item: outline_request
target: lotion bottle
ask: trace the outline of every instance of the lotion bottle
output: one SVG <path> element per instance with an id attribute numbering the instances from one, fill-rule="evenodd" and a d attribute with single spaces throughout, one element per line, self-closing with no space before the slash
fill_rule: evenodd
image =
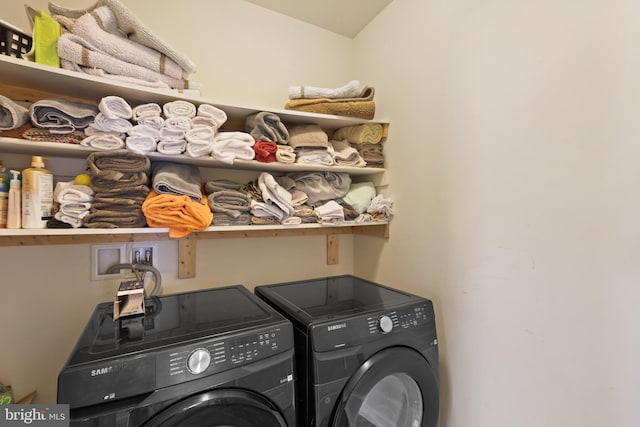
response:
<path id="1" fill-rule="evenodd" d="M 25 169 L 22 174 L 22 228 L 46 228 L 47 222 L 53 216 L 53 176 L 51 172 L 45 168 L 44 162 L 42 156 L 32 156 L 31 168 Z"/>
<path id="2" fill-rule="evenodd" d="M 6 169 L 0 160 L 0 228 L 7 228 L 8 204 L 8 193 L 9 189 L 8 176 Z"/>
<path id="3" fill-rule="evenodd" d="M 21 228 L 21 183 L 19 178 L 20 172 L 15 170 L 11 170 L 12 177 L 10 183 L 8 205 L 7 228 L 12 229 L 17 229 Z"/>

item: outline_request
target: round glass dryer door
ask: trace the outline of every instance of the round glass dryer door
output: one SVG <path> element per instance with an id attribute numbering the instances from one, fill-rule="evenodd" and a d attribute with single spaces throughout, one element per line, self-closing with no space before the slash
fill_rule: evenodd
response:
<path id="1" fill-rule="evenodd" d="M 416 351 L 403 347 L 396 347 L 386 349 L 378 353 L 364 363 L 346 385 L 335 413 L 333 427 L 433 427 L 437 425 L 439 405 L 439 394 L 437 380 L 428 362 Z"/>
<path id="2" fill-rule="evenodd" d="M 148 427 L 279 427 L 289 427 L 283 417 L 272 404 L 260 396 L 247 392 L 235 390 L 216 390 L 192 396 L 173 405 L 157 414 L 143 426 Z"/>

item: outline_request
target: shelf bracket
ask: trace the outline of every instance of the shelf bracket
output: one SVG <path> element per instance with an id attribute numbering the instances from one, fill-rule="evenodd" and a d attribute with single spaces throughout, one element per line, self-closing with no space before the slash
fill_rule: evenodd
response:
<path id="1" fill-rule="evenodd" d="M 178 240 L 178 257 L 179 261 L 178 270 L 178 278 L 181 279 L 195 278 L 196 274 L 196 257 L 197 237 L 189 235 Z"/>

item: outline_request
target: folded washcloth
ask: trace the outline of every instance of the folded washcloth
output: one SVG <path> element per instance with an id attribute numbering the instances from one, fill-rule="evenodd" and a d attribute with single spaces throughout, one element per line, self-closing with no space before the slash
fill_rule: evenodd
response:
<path id="1" fill-rule="evenodd" d="M 104 150 L 116 150 L 125 148 L 125 143 L 122 138 L 112 134 L 104 133 L 99 133 L 97 134 L 88 136 L 81 141 L 82 146 L 90 147 L 95 149 Z"/>
<path id="2" fill-rule="evenodd" d="M 364 213 L 370 205 L 376 194 L 376 189 L 373 183 L 369 181 L 357 183 L 352 183 L 346 195 L 342 199 L 360 214 Z"/>
<path id="3" fill-rule="evenodd" d="M 251 199 L 251 204 L 250 211 L 253 216 L 260 218 L 274 218 L 280 221 L 285 217 L 285 213 L 276 205 L 265 202 L 261 202 Z"/>
<path id="4" fill-rule="evenodd" d="M 139 125 L 143 125 L 151 127 L 156 130 L 159 131 L 164 127 L 164 118 L 163 118 L 159 116 L 148 116 L 139 119 L 138 122 Z"/>
<path id="5" fill-rule="evenodd" d="M 362 167 L 366 166 L 366 162 L 362 158 L 356 149 L 350 145 L 346 140 L 331 140 L 330 143 L 333 149 L 333 160 L 335 165 L 339 166 Z"/>
<path id="6" fill-rule="evenodd" d="M 202 126 L 197 126 L 199 127 L 192 128 L 186 131 L 185 138 L 189 143 L 205 143 L 214 142 L 215 132 L 214 128 Z"/>
<path id="7" fill-rule="evenodd" d="M 281 222 L 282 225 L 298 225 L 302 223 L 302 218 L 301 218 L 297 216 L 288 216 L 290 217 L 283 218 Z"/>
<path id="8" fill-rule="evenodd" d="M 83 9 L 70 9 L 59 6 L 50 2 L 48 8 L 52 15 L 60 15 L 71 18 L 78 18 L 98 7 L 105 5 L 109 7 L 117 18 L 118 26 L 122 33 L 127 35 L 129 39 L 162 53 L 174 61 L 186 72 L 190 74 L 196 72 L 196 67 L 194 63 L 186 57 L 161 40 L 132 12 L 119 0 L 98 0 L 94 5 Z"/>
<path id="9" fill-rule="evenodd" d="M 111 119 L 124 119 L 128 120 L 132 118 L 133 112 L 131 106 L 122 98 L 118 96 L 107 96 L 102 98 L 98 106 L 99 110 L 106 118 Z"/>
<path id="10" fill-rule="evenodd" d="M 200 172 L 197 167 L 192 165 L 163 162 L 153 164 L 152 186 L 153 190 L 159 194 L 188 195 L 192 200 L 201 201 L 202 196 L 200 176 Z"/>
<path id="11" fill-rule="evenodd" d="M 156 148 L 157 152 L 168 155 L 179 155 L 185 152 L 187 147 L 187 142 L 184 140 L 166 140 L 162 141 L 159 141 Z"/>
<path id="12" fill-rule="evenodd" d="M 177 100 L 168 102 L 163 105 L 163 113 L 166 118 L 177 117 L 181 117 L 192 118 L 196 116 L 197 108 L 193 103 L 187 101 L 181 100 Z"/>
<path id="13" fill-rule="evenodd" d="M 374 144 L 378 143 L 382 140 L 384 133 L 384 129 L 381 124 L 373 123 L 366 123 L 366 124 L 344 127 L 336 130 L 331 138 L 334 140 L 345 140 L 352 144 L 356 144 L 369 143 Z"/>
<path id="14" fill-rule="evenodd" d="M 118 150 L 116 151 L 95 152 L 88 155 L 87 161 L 92 177 L 96 177 L 105 179 L 118 180 L 122 179 L 126 174 L 137 173 L 144 173 L 148 174 L 150 170 L 150 161 L 147 156 L 140 154 L 131 152 L 127 150 Z"/>
<path id="15" fill-rule="evenodd" d="M 208 142 L 204 141 L 202 142 L 190 142 L 186 144 L 186 149 L 185 154 L 191 157 L 195 158 L 200 157 L 207 156 L 211 155 L 214 149 L 214 142 Z"/>
<path id="16" fill-rule="evenodd" d="M 29 110 L 10 99 L 0 94 L 0 130 L 10 130 L 15 129 L 25 124 L 29 121 Z"/>
<path id="17" fill-rule="evenodd" d="M 265 202 L 269 204 L 276 204 L 286 215 L 290 215 L 293 211 L 292 197 L 290 192 L 283 188 L 272 175 L 266 172 L 262 172 L 258 179 L 258 185 L 262 193 L 262 197 Z"/>
<path id="18" fill-rule="evenodd" d="M 324 204 L 319 206 L 314 209 L 319 216 L 322 223 L 337 223 L 344 222 L 344 212 L 343 207 L 334 200 L 330 200 Z"/>
<path id="19" fill-rule="evenodd" d="M 59 213 L 60 211 L 64 215 L 72 217 L 81 218 L 89 213 L 89 209 L 91 208 L 92 204 L 91 202 L 68 202 L 60 205 Z"/>
<path id="20" fill-rule="evenodd" d="M 208 104 L 200 104 L 197 109 L 197 116 L 211 119 L 214 121 L 216 130 L 220 128 L 227 120 L 227 114 L 222 110 L 218 108 Z"/>
<path id="21" fill-rule="evenodd" d="M 253 147 L 255 154 L 255 160 L 265 163 L 276 162 L 276 153 L 278 150 L 278 146 L 275 142 L 269 141 L 256 141 Z"/>
<path id="22" fill-rule="evenodd" d="M 91 202 L 94 198 L 94 191 L 89 186 L 83 185 L 77 185 L 70 181 L 67 182 L 61 181 L 56 184 L 54 191 L 54 200 L 60 204 L 69 203 Z"/>
<path id="23" fill-rule="evenodd" d="M 328 172 L 304 172 L 288 174 L 294 180 L 296 189 L 301 191 L 307 195 L 309 204 L 314 205 L 319 202 L 337 199 L 345 195 L 350 187 L 351 181 L 350 175 L 346 173 L 326 171 Z"/>
<path id="24" fill-rule="evenodd" d="M 174 238 L 180 238 L 185 236 L 196 230 L 203 230 L 212 224 L 213 214 L 210 209 L 205 198 L 201 194 L 199 202 L 185 195 L 161 194 L 151 191 L 142 206 L 142 210 L 146 217 L 147 222 L 150 227 L 159 228 L 169 228 L 169 237 Z"/>
<path id="25" fill-rule="evenodd" d="M 179 116 L 173 116 L 167 118 L 164 123 L 164 127 L 169 129 L 178 130 L 185 132 L 191 129 L 191 119 L 187 117 Z"/>
<path id="26" fill-rule="evenodd" d="M 102 6 L 94 9 L 91 13 L 87 13 L 76 19 L 72 29 L 73 33 L 86 40 L 99 51 L 125 62 L 135 64 L 158 73 L 165 74 L 176 79 L 180 79 L 188 75 L 178 64 L 158 51 L 124 37 L 119 28 L 117 18 L 109 6 Z"/>
<path id="27" fill-rule="evenodd" d="M 319 125 L 313 124 L 308 124 L 306 125 L 300 125 L 294 126 L 289 129 L 289 145 L 295 148 L 308 147 L 328 147 L 329 145 L 328 135 L 321 129 Z"/>
<path id="28" fill-rule="evenodd" d="M 123 118 L 108 118 L 104 113 L 100 112 L 96 115 L 93 123 L 89 127 L 99 132 L 103 132 L 117 134 L 124 134 L 128 132 L 132 127 L 132 123 L 128 120 Z"/>
<path id="29" fill-rule="evenodd" d="M 84 214 L 80 216 L 72 216 L 64 214 L 60 211 L 59 211 L 54 214 L 54 218 L 58 221 L 67 224 L 72 228 L 80 228 L 83 224 L 83 218 L 89 214 L 89 210 Z M 49 223 L 47 223 L 47 228 L 52 228 Z M 63 228 L 58 226 L 54 228 Z"/>
<path id="30" fill-rule="evenodd" d="M 259 140 L 272 141 L 280 144 L 287 145 L 289 142 L 289 132 L 277 114 L 268 112 L 259 112 L 249 115 L 245 120 L 245 131 L 251 134 L 254 140 Z"/>
<path id="31" fill-rule="evenodd" d="M 184 89 L 188 87 L 188 82 L 183 79 L 178 79 L 120 59 L 102 52 L 85 39 L 73 33 L 65 33 L 60 36 L 57 46 L 59 55 L 61 60 L 61 65 L 65 65 L 63 61 L 80 66 L 78 71 L 86 72 L 92 69 L 100 70 L 108 75 L 122 76 L 133 79 L 156 83 L 161 83 L 170 88 L 175 89 Z"/>
<path id="32" fill-rule="evenodd" d="M 145 154 L 157 151 L 157 143 L 155 138 L 151 136 L 145 135 L 135 135 L 127 136 L 125 142 L 126 148 L 130 151 L 141 154 Z"/>
<path id="33" fill-rule="evenodd" d="M 295 150 L 296 154 L 296 163 L 301 164 L 315 164 L 327 166 L 330 166 L 334 164 L 333 150 L 331 146 L 327 148 L 298 148 Z"/>
<path id="34" fill-rule="evenodd" d="M 286 145 L 277 145 L 276 160 L 279 162 L 289 164 L 295 163 L 296 156 L 293 147 Z"/>
<path id="35" fill-rule="evenodd" d="M 150 117 L 160 117 L 162 110 L 160 106 L 156 103 L 146 103 L 137 106 L 132 109 L 132 119 L 137 122 L 139 122 L 143 119 Z"/>
<path id="36" fill-rule="evenodd" d="M 361 93 L 360 82 L 357 80 L 352 80 L 342 87 L 334 88 L 326 88 L 311 86 L 293 86 L 289 87 L 288 92 L 289 99 L 295 99 L 308 98 L 306 99 L 321 98 L 335 99 L 342 98 L 351 98 L 359 96 Z"/>
<path id="37" fill-rule="evenodd" d="M 255 141 L 250 134 L 243 132 L 220 132 L 215 137 L 213 143 L 212 157 L 225 163 L 232 164 L 236 159 L 243 160 L 251 160 L 255 158 L 255 153 L 252 148 L 255 144 Z"/>
<path id="38" fill-rule="evenodd" d="M 31 121 L 34 126 L 47 129 L 53 133 L 69 133 L 79 129 L 84 129 L 93 122 L 98 113 L 97 107 L 88 104 L 58 99 L 42 99 L 31 104 L 29 109 Z"/>

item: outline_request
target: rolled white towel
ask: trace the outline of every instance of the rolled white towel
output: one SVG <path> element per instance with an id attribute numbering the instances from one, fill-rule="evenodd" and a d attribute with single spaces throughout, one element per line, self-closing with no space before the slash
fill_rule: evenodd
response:
<path id="1" fill-rule="evenodd" d="M 187 142 L 184 140 L 174 140 L 176 141 L 169 140 L 159 141 L 157 145 L 157 152 L 168 155 L 180 155 L 186 151 L 187 146 Z"/>
<path id="2" fill-rule="evenodd" d="M 288 92 L 289 99 L 312 99 L 325 98 L 329 99 L 350 98 L 356 98 L 361 96 L 362 90 L 360 86 L 360 82 L 357 80 L 352 80 L 342 87 L 334 88 L 326 88 L 311 86 L 290 86 Z"/>
<path id="3" fill-rule="evenodd" d="M 126 133 L 130 136 L 135 135 L 140 135 L 151 136 L 157 142 L 160 138 L 160 131 L 151 126 L 142 124 L 137 124 L 130 128 L 130 130 Z"/>
<path id="4" fill-rule="evenodd" d="M 202 142 L 198 143 L 186 143 L 186 154 L 190 157 L 196 158 L 197 157 L 210 156 L 214 148 L 213 142 Z"/>
<path id="5" fill-rule="evenodd" d="M 191 129 L 191 119 L 187 117 L 177 116 L 173 116 L 175 117 L 170 117 L 165 120 L 164 125 L 165 128 L 180 130 L 186 132 Z"/>
<path id="6" fill-rule="evenodd" d="M 0 94 L 0 130 L 8 130 L 15 129 L 25 124 L 30 120 L 29 111 L 27 108 Z"/>
<path id="7" fill-rule="evenodd" d="M 67 215 L 75 217 L 80 217 L 86 215 L 90 209 L 92 204 L 91 202 L 67 202 L 60 204 L 59 210 L 63 215 Z"/>
<path id="8" fill-rule="evenodd" d="M 214 137 L 213 146 L 212 157 L 227 164 L 233 164 L 235 159 L 244 160 L 253 160 L 255 157 L 255 153 L 252 147 L 256 142 L 250 134 L 243 132 L 220 132 Z"/>
<path id="9" fill-rule="evenodd" d="M 105 133 L 97 133 L 97 134 L 88 136 L 81 141 L 81 145 L 86 147 L 90 147 L 95 149 L 106 150 L 116 150 L 125 148 L 125 143 L 122 137 L 113 134 Z"/>
<path id="10" fill-rule="evenodd" d="M 142 104 L 137 106 L 132 109 L 132 119 L 137 122 L 145 118 L 150 117 L 160 117 L 162 110 L 160 106 L 156 103 L 148 103 Z"/>
<path id="11" fill-rule="evenodd" d="M 345 140 L 331 140 L 330 143 L 333 148 L 333 154 L 334 164 L 339 166 L 366 167 L 366 162 L 361 156 L 358 151 Z"/>
<path id="12" fill-rule="evenodd" d="M 332 156 L 333 150 L 331 146 L 327 148 L 317 148 L 319 149 L 311 148 L 302 148 L 296 150 L 296 163 L 301 164 L 318 164 L 328 166 L 330 166 L 334 164 L 333 154 Z"/>
<path id="13" fill-rule="evenodd" d="M 215 120 L 209 117 L 199 116 L 197 116 L 191 119 L 191 126 L 192 128 L 205 126 L 203 127 L 209 127 L 213 128 L 217 130 L 219 126 Z"/>
<path id="14" fill-rule="evenodd" d="M 163 111 L 165 118 L 176 117 L 184 117 L 191 118 L 196 117 L 197 109 L 193 103 L 187 101 L 181 100 L 176 100 L 174 101 L 168 102 L 163 105 Z"/>
<path id="15" fill-rule="evenodd" d="M 165 121 L 162 117 L 158 116 L 148 116 L 138 120 L 138 124 L 143 125 L 149 126 L 159 131 L 164 127 L 164 121 Z"/>
<path id="16" fill-rule="evenodd" d="M 97 130 L 105 132 L 118 133 L 126 133 L 133 125 L 129 120 L 122 118 L 108 118 L 104 113 L 100 112 L 96 115 L 93 123 L 89 126 Z"/>
<path id="17" fill-rule="evenodd" d="M 160 140 L 169 140 L 173 141 L 180 140 L 185 140 L 185 131 L 178 129 L 164 127 L 159 130 L 159 136 Z"/>
<path id="18" fill-rule="evenodd" d="M 104 96 L 101 100 L 98 106 L 99 110 L 106 118 L 111 119 L 119 119 L 119 118 L 128 120 L 132 118 L 133 112 L 131 106 L 122 98 L 118 96 Z"/>
<path id="19" fill-rule="evenodd" d="M 286 145 L 278 144 L 276 154 L 276 160 L 282 163 L 291 164 L 295 163 L 296 155 L 293 147 Z"/>
<path id="20" fill-rule="evenodd" d="M 73 181 L 59 181 L 54 188 L 54 200 L 59 203 L 84 202 L 89 202 L 93 201 L 95 192 L 88 186 L 74 184 Z"/>
<path id="21" fill-rule="evenodd" d="M 203 117 L 207 117 L 213 119 L 217 125 L 216 129 L 220 128 L 227 120 L 227 114 L 222 110 L 209 104 L 202 104 L 198 106 L 197 115 Z"/>
<path id="22" fill-rule="evenodd" d="M 130 151 L 140 154 L 145 154 L 157 151 L 157 144 L 155 140 L 151 136 L 139 135 L 134 135 L 126 137 L 126 148 Z"/>
<path id="23" fill-rule="evenodd" d="M 212 142 L 215 136 L 215 132 L 213 128 L 209 127 L 200 126 L 188 130 L 185 135 L 185 139 L 190 143 L 195 143 Z"/>
<path id="24" fill-rule="evenodd" d="M 82 218 L 72 216 L 63 214 L 62 212 L 58 211 L 54 216 L 57 220 L 65 223 L 70 225 L 74 228 L 78 228 L 82 226 Z M 87 211 L 88 215 L 89 211 Z"/>

